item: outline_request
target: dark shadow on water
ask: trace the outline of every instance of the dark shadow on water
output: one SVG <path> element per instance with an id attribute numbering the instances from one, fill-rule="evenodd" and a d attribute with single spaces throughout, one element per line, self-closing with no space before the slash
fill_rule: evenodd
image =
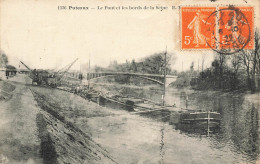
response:
<path id="1" fill-rule="evenodd" d="M 254 163 L 258 158 L 260 152 L 259 149 L 259 110 L 256 104 L 245 99 L 243 95 L 237 96 L 226 96 L 218 95 L 203 94 L 199 95 L 188 96 L 193 104 L 198 105 L 200 109 L 209 110 L 217 112 L 221 114 L 221 119 L 218 127 L 211 130 L 213 135 L 212 136 L 213 141 L 217 141 L 215 147 L 219 147 L 219 145 L 228 146 L 234 152 L 241 154 L 246 157 L 246 161 Z M 194 128 L 194 125 L 188 125 L 188 127 L 183 128 L 182 124 L 181 126 L 176 126 L 177 128 L 188 133 L 200 133 L 200 129 Z M 229 144 L 232 143 L 232 145 Z"/>
<path id="2" fill-rule="evenodd" d="M 214 122 L 208 125 L 204 122 L 195 123 L 189 124 L 184 124 L 180 122 L 180 118 L 181 112 L 175 112 L 164 110 L 153 112 L 139 114 L 144 117 L 150 118 L 157 121 L 168 123 L 173 126 L 173 129 L 177 130 L 181 133 L 185 134 L 190 137 L 200 138 L 202 136 L 210 136 L 209 140 L 212 141 L 212 146 L 218 149 L 221 147 L 226 147 L 233 152 L 238 154 L 242 154 L 244 159 L 250 163 L 254 163 L 258 160 L 260 152 L 259 145 L 259 107 L 255 104 L 249 101 L 245 100 L 243 95 L 239 95 L 231 96 L 227 95 L 223 96 L 220 94 L 211 94 L 207 93 L 197 94 L 187 94 L 183 92 L 178 93 L 178 95 L 174 94 L 172 95 L 176 100 L 176 95 L 180 100 L 180 105 L 184 108 L 188 106 L 189 108 L 198 109 L 202 111 L 207 111 L 216 112 L 220 113 L 221 117 L 220 122 Z M 188 95 L 188 101 L 188 105 L 187 102 L 187 95 Z"/>

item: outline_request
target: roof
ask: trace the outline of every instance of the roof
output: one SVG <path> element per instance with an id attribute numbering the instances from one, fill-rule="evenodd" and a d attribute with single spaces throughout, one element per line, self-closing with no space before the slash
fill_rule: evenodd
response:
<path id="1" fill-rule="evenodd" d="M 15 67 L 11 65 L 6 65 L 6 69 L 12 70 L 16 70 L 16 67 Z"/>

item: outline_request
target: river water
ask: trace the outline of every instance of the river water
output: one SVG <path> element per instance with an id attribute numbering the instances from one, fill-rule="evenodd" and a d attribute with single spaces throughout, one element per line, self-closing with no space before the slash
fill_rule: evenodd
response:
<path id="1" fill-rule="evenodd" d="M 212 128 L 210 133 L 205 133 L 205 129 L 199 127 L 187 126 L 181 126 L 178 121 L 178 112 L 156 112 L 142 115 L 130 114 L 126 111 L 118 109 L 113 110 L 117 115 L 107 117 L 89 118 L 88 123 L 91 128 L 91 133 L 94 140 L 104 146 L 115 159 L 119 163 L 168 163 L 185 164 L 190 163 L 207 164 L 217 163 L 215 164 L 234 163 L 260 163 L 259 152 L 259 109 L 257 96 L 247 96 L 243 94 L 234 94 L 215 92 L 205 92 L 189 90 L 184 90 L 170 89 L 166 94 L 165 100 L 167 104 L 176 106 L 176 108 L 187 108 L 192 110 L 211 111 L 217 112 L 221 114 L 221 119 L 217 127 Z M 161 90 L 142 90 L 144 97 L 161 102 Z"/>

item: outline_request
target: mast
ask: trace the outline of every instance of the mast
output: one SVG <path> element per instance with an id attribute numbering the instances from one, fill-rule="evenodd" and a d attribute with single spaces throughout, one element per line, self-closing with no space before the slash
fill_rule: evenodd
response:
<path id="1" fill-rule="evenodd" d="M 199 71 L 199 58 L 198 60 L 198 73 Z"/>
<path id="2" fill-rule="evenodd" d="M 80 83 L 82 84 L 83 75 L 82 71 L 82 67 L 81 60 L 80 61 L 80 68 L 79 75 Z"/>
<path id="3" fill-rule="evenodd" d="M 90 89 L 90 57 L 89 59 L 89 63 L 88 66 L 89 64 L 88 73 L 88 89 Z"/>
<path id="4" fill-rule="evenodd" d="M 166 61 L 167 49 L 167 45 L 166 48 L 164 59 L 164 82 L 163 95 L 163 106 L 165 106 L 165 99 L 166 85 Z"/>

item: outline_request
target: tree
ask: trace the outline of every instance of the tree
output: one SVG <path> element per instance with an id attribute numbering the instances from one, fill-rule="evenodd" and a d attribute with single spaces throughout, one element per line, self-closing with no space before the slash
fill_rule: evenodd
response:
<path id="1" fill-rule="evenodd" d="M 252 69 L 252 91 L 255 91 L 256 87 L 255 89 L 255 75 L 258 68 L 259 70 L 259 39 L 260 41 L 259 32 L 257 29 L 255 32 L 255 36 L 254 40 L 255 44 L 255 48 L 252 53 L 253 53 Z"/>
<path id="2" fill-rule="evenodd" d="M 219 62 L 219 68 L 220 78 L 224 77 L 223 76 L 224 71 L 224 67 L 226 63 L 226 55 L 222 54 L 219 54 L 217 58 L 217 59 Z"/>
<path id="3" fill-rule="evenodd" d="M 240 54 L 242 58 L 243 64 L 244 65 L 246 70 L 247 78 L 248 87 L 254 92 L 256 88 L 255 87 L 255 74 L 259 72 L 260 66 L 259 48 L 259 42 L 260 38 L 259 36 L 259 32 L 257 29 L 255 32 L 254 42 L 255 46 L 256 47 L 252 50 L 246 50 L 242 49 Z"/>
<path id="4" fill-rule="evenodd" d="M 217 54 L 214 61 L 212 62 L 212 66 L 214 70 L 214 75 L 218 83 L 219 87 L 219 88 L 223 88 L 223 77 L 224 71 L 226 64 L 226 55 L 222 54 Z"/>
<path id="5" fill-rule="evenodd" d="M 160 52 L 162 53 L 157 53 L 147 57 L 143 59 L 142 64 L 143 62 L 143 70 L 142 68 L 143 73 L 159 74 L 163 74 L 164 72 L 165 62 L 164 58 L 165 56 L 165 52 Z M 174 57 L 172 54 L 167 53 L 166 58 L 166 71 L 169 73 L 171 70 L 170 66 L 170 62 L 173 62 L 175 58 Z"/>
<path id="6" fill-rule="evenodd" d="M 247 77 L 247 83 L 249 87 L 250 88 L 251 88 L 251 84 L 250 80 L 251 82 L 250 74 L 251 62 L 252 58 L 251 53 L 247 50 L 241 50 L 241 55 L 243 63 L 244 67 L 245 66 Z"/>
<path id="7" fill-rule="evenodd" d="M 190 71 L 193 72 L 194 70 L 194 62 L 192 62 L 190 67 Z"/>
<path id="8" fill-rule="evenodd" d="M 131 69 L 133 72 L 137 72 L 137 66 L 135 60 L 133 59 L 131 63 Z"/>
<path id="9" fill-rule="evenodd" d="M 241 66 L 242 62 L 243 62 L 242 59 L 239 54 L 233 54 L 231 57 L 231 64 L 234 71 L 235 75 L 237 75 L 238 71 Z"/>
<path id="10" fill-rule="evenodd" d="M 6 67 L 6 66 L 8 63 L 8 58 L 6 54 L 2 51 L 0 49 L 0 67 L 2 68 Z"/>

